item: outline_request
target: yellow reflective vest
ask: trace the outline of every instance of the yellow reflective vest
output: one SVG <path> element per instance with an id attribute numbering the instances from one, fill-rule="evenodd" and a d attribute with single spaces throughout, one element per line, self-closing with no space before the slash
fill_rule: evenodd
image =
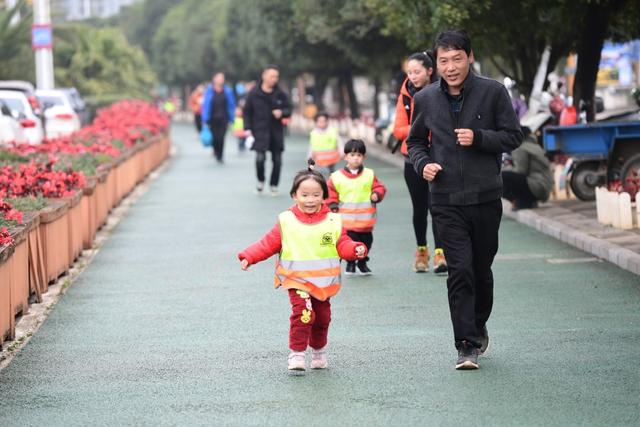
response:
<path id="1" fill-rule="evenodd" d="M 287 289 L 298 289 L 307 292 L 318 300 L 324 301 L 337 293 L 341 287 L 340 260 L 337 249 L 337 243 L 342 231 L 342 221 L 339 214 L 329 213 L 323 221 L 313 224 L 307 224 L 298 220 L 293 212 L 285 211 L 278 216 L 280 229 L 282 246 L 276 265 L 275 278 L 275 287 L 283 286 Z"/>
<path id="2" fill-rule="evenodd" d="M 315 161 L 317 166 L 324 167 L 338 163 L 341 157 L 338 147 L 338 139 L 337 132 L 334 128 L 329 128 L 324 131 L 319 131 L 315 129 L 311 131 L 310 136 L 311 155 Z"/>
<path id="3" fill-rule="evenodd" d="M 331 175 L 331 179 L 339 196 L 339 212 L 341 215 L 344 227 L 348 230 L 372 228 L 375 224 L 376 220 L 376 208 L 375 204 L 371 202 L 371 197 L 374 178 L 374 171 L 368 168 L 364 168 L 361 174 L 355 178 L 346 177 L 343 172 L 339 170 L 335 172 Z"/>

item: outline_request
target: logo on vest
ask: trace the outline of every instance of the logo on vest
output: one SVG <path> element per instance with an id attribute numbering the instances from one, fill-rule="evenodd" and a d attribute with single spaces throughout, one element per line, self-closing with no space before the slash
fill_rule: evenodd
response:
<path id="1" fill-rule="evenodd" d="M 326 232 L 322 237 L 321 242 L 321 246 L 329 246 L 334 245 L 333 233 L 329 232 Z"/>

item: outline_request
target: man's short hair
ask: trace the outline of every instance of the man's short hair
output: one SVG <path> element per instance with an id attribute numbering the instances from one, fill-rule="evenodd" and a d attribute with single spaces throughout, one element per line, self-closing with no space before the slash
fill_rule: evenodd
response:
<path id="1" fill-rule="evenodd" d="M 452 30 L 445 30 L 438 34 L 434 43 L 433 51 L 437 59 L 437 52 L 439 47 L 446 51 L 453 50 L 464 50 L 469 57 L 471 50 L 471 42 L 469 36 L 464 29 L 454 29 Z"/>
<path id="2" fill-rule="evenodd" d="M 280 71 L 278 66 L 273 64 L 268 64 L 263 68 L 263 72 L 267 71 L 268 70 L 274 70 L 279 72 Z"/>

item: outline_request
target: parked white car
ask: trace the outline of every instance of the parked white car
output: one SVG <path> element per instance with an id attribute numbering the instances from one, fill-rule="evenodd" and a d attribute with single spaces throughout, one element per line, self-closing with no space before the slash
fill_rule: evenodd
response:
<path id="1" fill-rule="evenodd" d="M 27 141 L 20 123 L 13 117 L 9 108 L 4 102 L 0 100 L 0 146 L 4 145 L 8 145 L 14 142 L 19 144 L 27 142 Z"/>
<path id="2" fill-rule="evenodd" d="M 44 113 L 45 133 L 48 138 L 54 138 L 62 136 L 66 136 L 80 129 L 81 125 L 79 116 L 75 111 L 71 102 L 67 94 L 62 90 L 57 90 L 36 90 L 36 95 L 41 106 L 42 106 Z"/>
<path id="3" fill-rule="evenodd" d="M 40 144 L 45 136 L 41 119 L 36 115 L 24 93 L 18 91 L 6 90 L 0 90 L 0 101 L 10 110 L 11 116 L 19 122 L 28 143 L 33 144 Z"/>

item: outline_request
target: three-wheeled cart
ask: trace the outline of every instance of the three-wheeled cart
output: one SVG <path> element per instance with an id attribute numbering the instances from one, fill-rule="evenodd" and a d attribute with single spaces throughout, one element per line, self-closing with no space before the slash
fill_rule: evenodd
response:
<path id="1" fill-rule="evenodd" d="M 640 176 L 640 120 L 629 122 L 604 122 L 567 126 L 555 126 L 543 128 L 543 145 L 548 154 L 565 154 L 573 157 L 573 163 L 571 171 L 570 186 L 575 195 L 582 200 L 595 200 L 595 187 L 619 180 L 624 184 L 628 178 L 633 179 Z"/>

